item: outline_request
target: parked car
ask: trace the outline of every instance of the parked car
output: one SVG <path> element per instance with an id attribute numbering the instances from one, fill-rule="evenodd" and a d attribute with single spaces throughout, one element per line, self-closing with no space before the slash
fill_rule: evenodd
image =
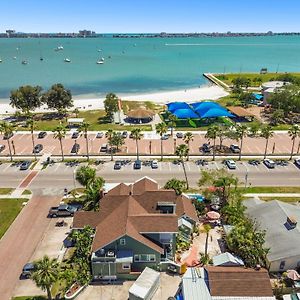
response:
<path id="1" fill-rule="evenodd" d="M 296 159 L 295 158 L 294 164 L 298 167 L 300 168 L 300 158 Z"/>
<path id="2" fill-rule="evenodd" d="M 31 162 L 29 161 L 26 161 L 22 162 L 19 169 L 22 170 L 27 170 L 31 164 Z"/>
<path id="3" fill-rule="evenodd" d="M 103 132 L 99 132 L 96 134 L 96 138 L 101 138 L 105 135 L 104 134 Z"/>
<path id="4" fill-rule="evenodd" d="M 240 147 L 239 146 L 235 144 L 231 144 L 230 147 L 230 151 L 231 149 L 232 153 L 240 153 Z"/>
<path id="5" fill-rule="evenodd" d="M 123 131 L 122 133 L 122 137 L 125 138 L 129 137 L 128 136 L 128 132 L 127 131 Z"/>
<path id="6" fill-rule="evenodd" d="M 176 135 L 177 138 L 183 138 L 183 136 L 184 136 L 182 132 L 177 132 Z"/>
<path id="7" fill-rule="evenodd" d="M 72 137 L 72 139 L 75 139 L 79 137 L 79 133 L 80 132 L 77 131 L 73 132 Z"/>
<path id="8" fill-rule="evenodd" d="M 43 131 L 41 132 L 39 132 L 38 137 L 40 139 L 44 138 L 47 134 L 47 132 Z"/>
<path id="9" fill-rule="evenodd" d="M 102 144 L 100 148 L 100 152 L 107 152 L 108 148 L 108 145 L 106 144 Z"/>
<path id="10" fill-rule="evenodd" d="M 3 137 L 4 140 L 10 139 L 14 134 L 12 132 L 8 134 L 4 134 Z"/>
<path id="11" fill-rule="evenodd" d="M 0 145 L 0 152 L 1 152 L 5 149 L 5 145 Z"/>
<path id="12" fill-rule="evenodd" d="M 230 169 L 236 169 L 236 165 L 235 161 L 231 160 L 226 160 L 225 163 L 229 170 Z"/>
<path id="13" fill-rule="evenodd" d="M 74 214 L 78 209 L 79 208 L 71 205 L 66 204 L 62 204 L 60 205 L 55 207 L 51 207 L 49 211 L 49 217 L 54 217 L 52 218 L 58 217 L 62 217 L 73 216 Z"/>
<path id="14" fill-rule="evenodd" d="M 210 145 L 210 144 L 205 143 L 200 147 L 200 151 L 204 152 L 205 153 L 210 153 L 212 148 Z"/>
<path id="15" fill-rule="evenodd" d="M 162 140 L 166 140 L 169 139 L 169 134 L 163 134 L 161 138 Z"/>
<path id="16" fill-rule="evenodd" d="M 23 267 L 22 271 L 20 275 L 20 279 L 26 279 L 30 278 L 31 275 L 34 270 L 34 264 L 32 263 L 26 263 Z"/>
<path id="17" fill-rule="evenodd" d="M 120 161 L 116 161 L 114 165 L 114 170 L 120 170 L 122 166 L 122 162 Z"/>
<path id="18" fill-rule="evenodd" d="M 151 163 L 151 168 L 153 169 L 157 169 L 158 167 L 158 161 L 157 160 L 153 160 Z"/>
<path id="19" fill-rule="evenodd" d="M 71 153 L 76 153 L 77 155 L 80 149 L 80 145 L 77 143 L 76 143 L 72 146 Z"/>
<path id="20" fill-rule="evenodd" d="M 42 144 L 39 144 L 35 145 L 35 146 L 33 150 L 33 153 L 40 153 L 43 149 L 43 145 Z"/>
<path id="21" fill-rule="evenodd" d="M 141 169 L 142 165 L 141 161 L 140 160 L 136 160 L 134 163 L 134 164 L 133 168 L 136 169 Z"/>
<path id="22" fill-rule="evenodd" d="M 272 169 L 274 169 L 276 164 L 275 163 L 273 160 L 269 159 L 264 159 L 263 162 L 267 168 Z"/>

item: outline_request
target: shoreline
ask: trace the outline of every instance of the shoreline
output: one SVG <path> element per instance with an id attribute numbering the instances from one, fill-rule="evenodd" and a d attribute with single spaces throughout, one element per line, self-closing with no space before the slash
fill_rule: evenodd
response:
<path id="1" fill-rule="evenodd" d="M 126 101 L 142 101 L 140 102 L 149 101 L 158 104 L 166 104 L 170 102 L 183 101 L 189 102 L 193 102 L 203 100 L 216 100 L 229 94 L 222 88 L 216 85 L 204 85 L 197 88 L 183 89 L 185 90 L 165 91 L 141 94 L 135 94 L 131 95 L 125 94 L 119 94 L 117 95 L 121 100 Z M 77 108 L 80 110 L 91 110 L 104 109 L 104 97 L 95 98 L 95 95 L 83 95 L 73 96 L 74 105 L 72 109 Z M 9 99 L 0 99 L 4 101 L 0 104 L 0 114 L 13 114 L 16 110 L 9 105 Z M 36 113 L 40 113 L 51 112 L 45 106 L 43 106 L 35 111 Z"/>

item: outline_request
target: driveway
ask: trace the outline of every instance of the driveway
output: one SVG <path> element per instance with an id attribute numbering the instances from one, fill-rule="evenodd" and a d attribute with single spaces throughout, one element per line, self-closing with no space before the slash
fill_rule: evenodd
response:
<path id="1" fill-rule="evenodd" d="M 43 238 L 43 235 L 52 220 L 46 217 L 50 206 L 58 205 L 61 196 L 34 195 L 28 203 L 23 209 L 17 218 L 0 241 L 0 282 L 1 300 L 10 300 L 15 287 L 19 281 L 19 276 L 24 264 L 30 260 L 35 250 Z"/>

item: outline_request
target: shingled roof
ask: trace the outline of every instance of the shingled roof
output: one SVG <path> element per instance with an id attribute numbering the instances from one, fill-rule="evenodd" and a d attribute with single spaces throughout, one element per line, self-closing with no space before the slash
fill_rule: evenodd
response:
<path id="1" fill-rule="evenodd" d="M 220 296 L 243 297 L 272 297 L 273 295 L 269 276 L 267 270 L 263 269 L 258 271 L 253 269 L 246 269 L 243 267 L 220 267 L 206 266 L 205 268 L 208 273 L 209 287 L 211 296 Z"/>
<path id="2" fill-rule="evenodd" d="M 122 183 L 111 190 L 101 199 L 99 212 L 76 212 L 74 216 L 73 228 L 82 228 L 86 225 L 89 225 L 97 230 L 93 241 L 92 250 L 96 251 L 117 239 L 125 235 L 127 235 L 151 248 L 159 253 L 163 253 L 163 249 L 141 234 L 143 233 L 164 232 L 177 232 L 178 228 L 178 218 L 183 215 L 187 215 L 192 219 L 197 220 L 196 212 L 194 207 L 190 200 L 183 196 L 177 196 L 173 190 L 160 190 L 157 183 L 151 179 L 145 177 L 131 185 L 127 185 Z M 168 202 L 176 204 L 176 210 L 174 214 L 162 214 L 157 208 L 158 202 Z"/>

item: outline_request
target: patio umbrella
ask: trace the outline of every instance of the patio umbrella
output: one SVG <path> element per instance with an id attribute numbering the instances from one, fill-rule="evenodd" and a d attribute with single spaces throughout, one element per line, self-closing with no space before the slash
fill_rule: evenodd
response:
<path id="1" fill-rule="evenodd" d="M 210 211 L 206 213 L 206 215 L 209 219 L 214 220 L 218 220 L 220 218 L 220 214 L 217 212 L 214 211 Z"/>
<path id="2" fill-rule="evenodd" d="M 287 277 L 295 281 L 295 280 L 299 280 L 300 278 L 300 276 L 296 270 L 287 270 Z"/>

